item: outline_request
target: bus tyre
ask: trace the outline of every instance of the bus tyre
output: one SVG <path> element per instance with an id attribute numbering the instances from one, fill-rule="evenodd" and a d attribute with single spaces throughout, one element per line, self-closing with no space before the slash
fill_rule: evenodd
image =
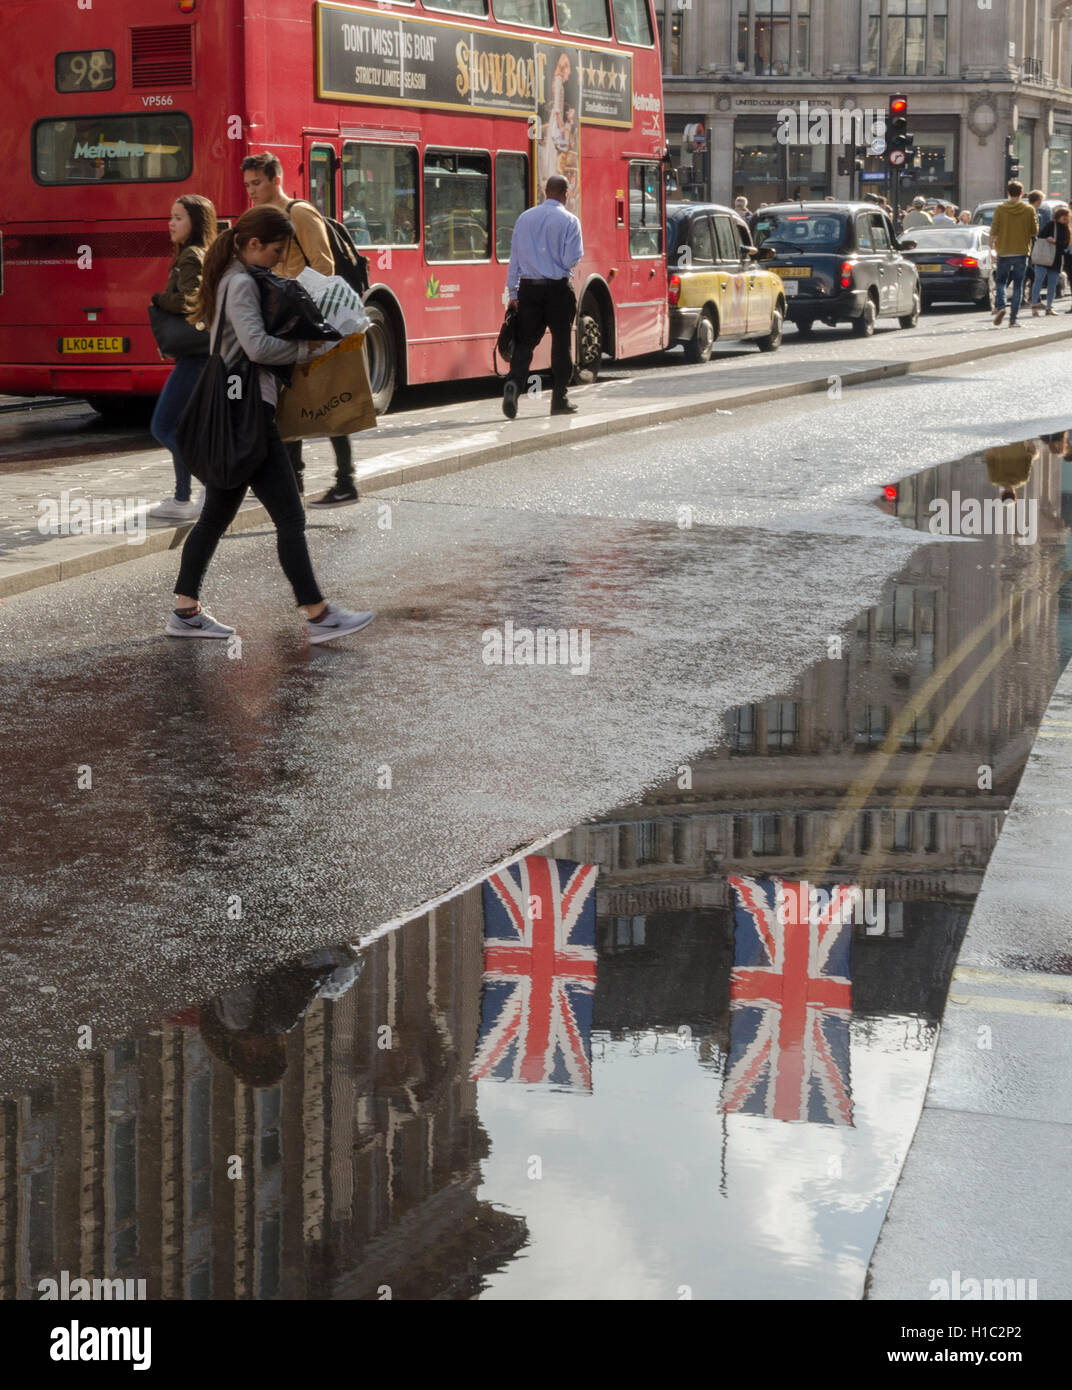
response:
<path id="1" fill-rule="evenodd" d="M 711 310 L 704 309 L 697 324 L 696 331 L 692 338 L 685 342 L 685 357 L 688 362 L 696 364 L 706 363 L 710 361 L 714 345 L 717 338 L 717 324 Z"/>
<path id="2" fill-rule="evenodd" d="M 577 328 L 577 357 L 574 376 L 575 384 L 590 384 L 598 378 L 603 351 L 602 336 L 602 322 L 598 307 L 592 299 L 586 297 L 579 313 Z"/>
<path id="3" fill-rule="evenodd" d="M 374 408 L 377 416 L 385 414 L 389 408 L 396 389 L 398 376 L 398 349 L 395 331 L 391 320 L 378 304 L 365 305 L 369 323 L 363 348 Z"/>

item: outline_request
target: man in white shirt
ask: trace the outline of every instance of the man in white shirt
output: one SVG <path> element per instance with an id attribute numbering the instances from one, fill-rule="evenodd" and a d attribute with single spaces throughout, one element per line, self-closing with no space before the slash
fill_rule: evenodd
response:
<path id="1" fill-rule="evenodd" d="M 938 203 L 933 218 L 933 226 L 957 226 L 956 219 L 949 215 L 949 206 Z"/>
<path id="2" fill-rule="evenodd" d="M 533 354 L 548 328 L 552 337 L 553 390 L 550 414 L 567 415 L 577 412 L 566 396 L 573 369 L 571 346 L 572 327 L 577 311 L 577 300 L 571 284 L 572 272 L 584 254 L 581 223 L 565 206 L 570 186 L 562 175 L 554 175 L 547 180 L 545 202 L 523 212 L 514 223 L 507 282 L 510 307 L 517 311 L 511 369 L 504 388 L 503 411 L 509 420 L 516 418 L 519 394 L 525 389 Z"/>

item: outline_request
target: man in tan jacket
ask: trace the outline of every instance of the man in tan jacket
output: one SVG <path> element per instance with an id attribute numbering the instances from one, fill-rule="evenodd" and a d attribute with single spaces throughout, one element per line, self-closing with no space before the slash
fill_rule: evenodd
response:
<path id="1" fill-rule="evenodd" d="M 281 190 L 282 168 L 280 160 L 269 152 L 246 157 L 241 165 L 247 194 L 252 204 L 277 207 L 289 217 L 294 226 L 295 234 L 284 256 L 275 268 L 275 273 L 287 278 L 296 278 L 307 265 L 327 276 L 335 275 L 335 265 L 323 218 L 313 205 L 303 200 L 291 198 Z M 337 506 L 359 500 L 354 482 L 351 445 L 347 435 L 330 439 L 336 458 L 336 482 L 323 496 L 310 504 L 314 506 Z M 301 491 L 304 496 L 304 471 L 301 439 L 285 444 Z"/>
<path id="2" fill-rule="evenodd" d="M 1023 199 L 1023 184 L 1013 179 L 1007 186 L 1008 199 L 996 207 L 990 231 L 990 247 L 997 253 L 995 325 L 999 325 L 1004 318 L 1006 305 L 1006 287 L 1011 275 L 1012 281 L 1012 299 L 1009 327 L 1016 327 L 1031 246 L 1038 232 L 1038 220 L 1034 208 Z"/>

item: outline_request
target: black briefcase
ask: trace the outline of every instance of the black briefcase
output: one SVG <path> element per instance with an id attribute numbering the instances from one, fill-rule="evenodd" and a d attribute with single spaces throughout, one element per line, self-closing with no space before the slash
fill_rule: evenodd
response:
<path id="1" fill-rule="evenodd" d="M 500 357 L 507 362 L 511 360 L 515 342 L 517 311 L 516 307 L 510 306 L 507 310 L 497 340 L 497 350 Z"/>

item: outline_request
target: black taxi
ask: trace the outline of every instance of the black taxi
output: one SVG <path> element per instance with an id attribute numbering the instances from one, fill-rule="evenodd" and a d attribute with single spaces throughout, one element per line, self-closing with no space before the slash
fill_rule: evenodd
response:
<path id="1" fill-rule="evenodd" d="M 872 203 L 804 201 L 766 206 L 757 212 L 754 231 L 756 245 L 775 252 L 765 267 L 778 273 L 784 285 L 787 315 L 802 335 L 810 332 L 817 320 L 833 325 L 848 320 L 857 335 L 870 336 L 879 317 L 896 317 L 903 328 L 914 327 L 922 307 L 918 270 L 901 252 L 915 247 L 909 235 L 899 241 L 889 217 Z"/>

